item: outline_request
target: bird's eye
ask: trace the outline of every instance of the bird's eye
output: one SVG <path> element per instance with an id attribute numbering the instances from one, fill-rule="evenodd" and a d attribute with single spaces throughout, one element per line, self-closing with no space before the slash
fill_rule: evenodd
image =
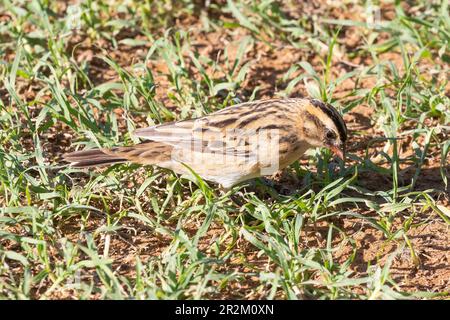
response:
<path id="1" fill-rule="evenodd" d="M 335 139 L 336 137 L 335 133 L 332 131 L 327 131 L 326 136 L 327 139 L 330 140 Z"/>

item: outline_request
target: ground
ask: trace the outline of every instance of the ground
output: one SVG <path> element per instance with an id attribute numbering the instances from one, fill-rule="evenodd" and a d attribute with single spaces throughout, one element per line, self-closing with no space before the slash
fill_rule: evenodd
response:
<path id="1" fill-rule="evenodd" d="M 6 299 L 200 299 L 447 299 L 450 291 L 449 121 L 449 14 L 447 1 L 370 2 L 362 1 L 159 1 L 151 2 L 106 0 L 97 2 L 0 0 L 0 206 L 0 297 Z M 327 150 L 312 150 L 287 169 L 264 181 L 238 186 L 225 195 L 214 184 L 188 180 L 164 169 L 125 164 L 93 170 L 69 168 L 62 160 L 62 154 L 87 147 L 125 145 L 137 142 L 131 131 L 152 124 L 200 116 L 242 101 L 279 97 L 307 97 L 317 98 L 333 104 L 343 114 L 349 130 L 348 157 L 345 165 L 332 158 Z"/>

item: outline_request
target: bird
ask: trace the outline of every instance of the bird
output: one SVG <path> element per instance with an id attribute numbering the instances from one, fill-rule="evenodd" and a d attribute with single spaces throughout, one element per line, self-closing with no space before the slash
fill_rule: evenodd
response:
<path id="1" fill-rule="evenodd" d="M 151 165 L 169 169 L 176 173 L 193 177 L 197 174 L 204 180 L 216 183 L 224 190 L 228 190 L 239 183 L 262 176 L 268 176 L 288 166 L 300 158 L 309 148 L 326 147 L 335 155 L 343 160 L 345 159 L 345 146 L 347 139 L 347 127 L 340 113 L 330 104 L 317 99 L 307 98 L 278 98 L 240 103 L 198 118 L 177 121 L 136 129 L 133 134 L 146 141 L 130 146 L 84 150 L 64 154 L 62 158 L 74 167 L 82 168 L 109 165 L 117 163 L 131 162 L 143 165 Z"/>

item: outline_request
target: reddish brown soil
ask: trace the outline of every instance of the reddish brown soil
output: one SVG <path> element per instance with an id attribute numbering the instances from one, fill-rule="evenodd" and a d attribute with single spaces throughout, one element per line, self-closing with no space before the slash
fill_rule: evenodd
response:
<path id="1" fill-rule="evenodd" d="M 427 221 L 406 233 L 419 260 L 415 264 L 407 247 L 394 260 L 390 273 L 401 290 L 443 292 L 450 292 L 450 237 L 449 226 L 429 209 L 422 212 L 419 207 L 416 223 Z M 309 49 L 298 49 L 276 41 L 269 44 L 255 42 L 246 54 L 244 63 L 251 62 L 250 72 L 238 93 L 243 101 L 259 86 L 256 98 L 267 98 L 275 96 L 278 90 L 283 87 L 282 77 L 293 64 L 304 60 L 320 70 L 321 66 L 318 57 Z M 316 230 L 303 230 L 304 247 L 325 247 L 328 225 L 332 223 L 338 226 L 355 241 L 357 255 L 352 267 L 356 275 L 364 275 L 368 264 L 384 263 L 389 255 L 399 248 L 395 241 L 387 240 L 383 234 L 360 219 L 341 217 L 318 225 Z M 133 276 L 136 256 L 143 261 L 159 255 L 169 244 L 170 239 L 156 235 L 138 220 L 127 219 L 121 223 L 129 228 L 118 231 L 119 235 L 112 236 L 108 254 L 114 261 L 114 270 L 123 275 Z M 97 56 L 104 50 L 120 65 L 129 71 L 132 64 L 145 58 L 149 46 L 133 48 L 121 44 L 116 50 L 105 40 L 99 40 L 93 43 L 87 38 L 74 36 L 69 46 L 77 45 L 73 52 L 76 62 L 89 62 L 89 76 L 94 85 L 117 79 L 117 74 Z M 240 41 L 250 33 L 242 29 L 205 32 L 196 27 L 201 23 L 190 18 L 177 20 L 179 28 L 191 28 L 191 42 L 200 54 L 222 62 L 221 54 L 227 46 L 233 56 Z M 382 135 L 376 124 L 372 108 L 366 105 L 360 105 L 349 112 L 345 117 L 350 131 L 349 152 L 364 158 L 365 148 L 374 162 L 384 143 L 368 145 L 369 139 Z M 371 64 L 370 58 L 358 56 L 351 59 L 345 53 L 362 45 L 362 34 L 354 28 L 344 28 L 339 40 L 343 54 L 333 62 L 332 76 L 340 76 L 355 66 Z M 63 153 L 71 149 L 72 134 L 63 124 L 58 124 L 48 132 L 42 135 L 42 143 L 47 161 L 58 161 Z M 230 272 L 234 268 L 242 272 L 249 272 L 265 268 L 267 257 L 256 257 L 257 250 L 246 241 L 240 240 L 236 248 L 243 253 L 233 259 L 226 267 Z M 416 184 L 417 191 L 432 188 L 443 190 L 444 186 L 439 172 L 440 154 L 434 146 Z M 167 94 L 171 90 L 167 68 L 161 60 L 151 61 L 149 67 L 153 70 L 157 84 L 156 98 L 170 108 L 172 103 Z M 254 288 L 255 280 L 250 276 L 243 281 L 231 283 L 225 294 L 218 298 L 264 298 L 267 292 L 262 290 L 255 295 Z M 391 185 L 390 178 L 371 172 L 362 172 L 359 177 L 360 184 L 371 190 L 382 190 Z M 78 240 L 80 228 L 78 218 L 74 217 L 58 225 L 59 232 L 73 242 Z M 332 5 L 328 8 L 330 17 L 338 17 L 342 19 L 359 19 L 358 9 L 345 11 Z M 39 87 L 22 79 L 17 79 L 22 82 L 19 94 L 27 101 L 34 99 Z M 342 98 L 341 105 L 347 101 L 346 94 L 356 85 L 350 78 L 335 92 L 335 97 Z M 323 8 L 319 6 L 300 4 L 301 8 L 291 15 L 297 15 L 301 12 L 323 15 Z M 415 167 L 402 163 L 402 173 L 405 180 L 409 181 L 415 172 Z M 93 231 L 105 222 L 102 217 L 92 216 L 89 222 L 89 231 Z M 344 246 L 336 255 L 336 259 L 344 261 L 351 252 L 351 246 Z M 303 82 L 299 82 L 293 91 L 292 96 L 306 96 L 306 90 Z M 223 233 L 223 227 L 217 225 L 210 229 L 208 235 L 212 238 Z M 21 142 L 27 151 L 34 148 L 30 137 L 23 136 Z M 440 196 L 436 200 L 440 205 L 449 208 L 449 196 Z M 399 53 L 391 52 L 383 58 L 401 62 Z M 72 292 L 56 292 L 54 298 L 69 298 Z M 2 245 L 9 250 L 16 249 L 11 242 L 2 240 Z M 363 87 L 370 87 L 375 80 L 368 78 L 363 81 Z M 105 237 L 98 237 L 97 241 L 99 248 L 104 248 Z M 382 15 L 387 18 L 392 14 L 392 8 L 385 8 Z M 394 221 L 393 228 L 401 228 L 402 217 Z M 409 145 L 405 144 L 403 158 L 411 153 Z M 201 249 L 206 250 L 210 244 L 206 239 Z M 333 243 L 341 242 L 343 237 L 337 236 Z M 46 288 L 36 290 L 36 296 L 44 292 Z M 7 94 L 0 88 L 0 95 L 6 99 Z M 146 125 L 144 119 L 138 119 L 141 125 Z M 8 61 L 14 58 L 13 53 L 9 53 Z M 361 214 L 374 214 L 361 209 Z M 14 230 L 20 234 L 24 230 Z M 198 227 L 193 223 L 190 228 Z M 193 72 L 193 77 L 200 77 Z"/>

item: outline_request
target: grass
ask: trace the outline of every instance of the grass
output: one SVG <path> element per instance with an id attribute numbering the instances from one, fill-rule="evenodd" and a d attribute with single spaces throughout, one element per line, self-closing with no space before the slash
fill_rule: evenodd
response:
<path id="1" fill-rule="evenodd" d="M 408 4 L 398 1 L 354 1 L 343 4 L 313 6 L 292 1 L 213 1 L 207 6 L 194 1 L 84 1 L 73 7 L 59 1 L 0 1 L 0 299 L 231 299 L 393 299 L 448 298 L 450 271 L 448 267 L 449 189 L 450 113 L 448 76 L 450 23 L 447 1 L 414 1 Z M 327 150 L 310 150 L 306 158 L 293 164 L 282 176 L 276 176 L 273 188 L 257 181 L 258 188 L 240 185 L 225 195 L 202 179 L 187 180 L 163 169 L 126 164 L 90 171 L 71 168 L 60 161 L 62 153 L 89 147 L 128 145 L 139 141 L 130 134 L 135 128 L 203 115 L 242 101 L 278 96 L 311 96 L 334 104 L 345 116 L 350 128 L 349 163 L 336 164 Z M 233 194 L 238 194 L 244 204 L 240 207 L 230 200 Z"/>

